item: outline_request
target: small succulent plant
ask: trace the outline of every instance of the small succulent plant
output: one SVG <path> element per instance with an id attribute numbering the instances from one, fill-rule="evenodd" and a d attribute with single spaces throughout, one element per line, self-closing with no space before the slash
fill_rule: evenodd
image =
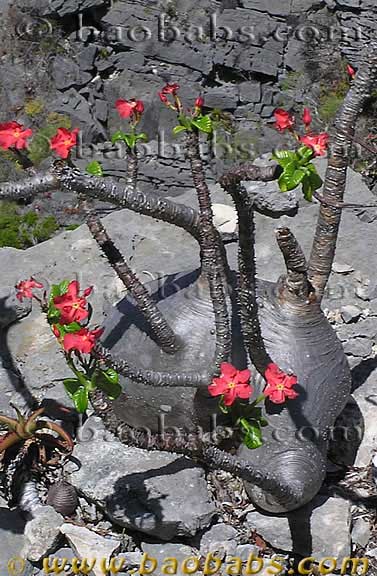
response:
<path id="1" fill-rule="evenodd" d="M 15 445 L 29 441 L 37 443 L 39 448 L 40 462 L 46 463 L 46 456 L 45 445 L 54 446 L 64 451 L 72 452 L 73 446 L 73 441 L 69 434 L 60 426 L 56 423 L 40 419 L 40 416 L 44 413 L 44 408 L 40 408 L 27 417 L 21 413 L 17 407 L 13 406 L 17 414 L 17 420 L 4 415 L 0 415 L 0 422 L 10 430 L 0 437 L 0 454 L 3 454 Z M 58 438 L 49 433 L 46 431 L 52 431 L 58 434 Z"/>

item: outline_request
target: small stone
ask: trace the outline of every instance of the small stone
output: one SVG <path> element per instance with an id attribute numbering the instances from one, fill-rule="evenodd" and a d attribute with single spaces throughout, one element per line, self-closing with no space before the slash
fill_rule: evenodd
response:
<path id="1" fill-rule="evenodd" d="M 332 267 L 332 271 L 338 274 L 348 274 L 354 271 L 354 269 L 352 266 L 345 263 L 339 262 L 334 261 Z"/>
<path id="2" fill-rule="evenodd" d="M 362 313 L 362 309 L 355 305 L 345 305 L 347 306 L 342 306 L 340 310 L 342 318 L 345 323 L 349 323 L 354 322 L 360 317 Z"/>
<path id="3" fill-rule="evenodd" d="M 38 562 L 53 552 L 57 547 L 61 538 L 60 528 L 64 523 L 64 517 L 58 513 L 50 506 L 41 506 L 33 511 L 34 518 L 27 523 L 25 527 L 25 544 L 23 549 L 22 556 L 33 562 Z"/>
<path id="4" fill-rule="evenodd" d="M 252 555 L 254 556 L 258 556 L 259 552 L 259 548 L 256 546 L 249 544 L 245 544 L 241 545 L 238 545 L 235 552 L 234 556 L 237 557 L 241 558 L 242 562 L 247 562 L 248 558 Z"/>
<path id="5" fill-rule="evenodd" d="M 104 559 L 108 562 L 112 555 L 120 546 L 120 541 L 105 538 L 82 526 L 77 526 L 72 524 L 64 523 L 60 528 L 61 533 L 64 534 L 75 552 L 80 558 L 87 558 L 89 563 L 91 559 Z M 93 568 L 93 573 L 97 576 L 103 576 L 103 571 L 97 561 Z"/>
<path id="6" fill-rule="evenodd" d="M 224 557 L 227 555 L 234 555 L 237 546 L 237 542 L 236 540 L 238 536 L 237 530 L 228 524 L 221 523 L 213 526 L 202 537 L 200 544 L 200 550 L 202 554 L 206 554 L 210 552 L 215 553 Z"/>
<path id="7" fill-rule="evenodd" d="M 364 301 L 368 301 L 371 300 L 372 293 L 371 290 L 370 286 L 361 285 L 357 285 L 355 289 L 355 292 L 356 296 Z"/>
<path id="8" fill-rule="evenodd" d="M 368 544 L 371 534 L 370 524 L 366 520 L 362 518 L 358 518 L 355 522 L 351 534 L 352 542 L 364 548 Z"/>

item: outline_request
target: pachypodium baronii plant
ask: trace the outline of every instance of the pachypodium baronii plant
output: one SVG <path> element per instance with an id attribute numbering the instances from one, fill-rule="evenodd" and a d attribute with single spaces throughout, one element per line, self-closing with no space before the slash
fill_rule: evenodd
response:
<path id="1" fill-rule="evenodd" d="M 166 304 L 166 314 L 131 271 L 96 216 L 92 214 L 88 222 L 90 231 L 136 304 L 131 310 L 130 328 L 120 335 L 120 345 L 125 347 L 125 353 L 97 342 L 91 353 L 124 377 L 127 394 L 120 398 L 118 408 L 124 409 L 121 418 L 113 411 L 99 407 L 96 394 L 92 394 L 92 403 L 112 431 L 116 431 L 122 439 L 142 448 L 166 450 L 194 457 L 210 466 L 231 472 L 241 477 L 253 502 L 271 512 L 283 512 L 295 509 L 309 501 L 320 489 L 326 469 L 327 433 L 349 397 L 351 382 L 350 370 L 340 342 L 323 314 L 320 305 L 333 262 L 342 209 L 350 205 L 343 202 L 347 171 L 357 118 L 377 82 L 377 47 L 374 41 L 362 57 L 362 63 L 336 119 L 323 190 L 321 194 L 317 227 L 309 261 L 291 231 L 286 227 L 277 229 L 276 238 L 286 264 L 286 273 L 274 283 L 256 279 L 254 211 L 264 212 L 265 206 L 241 184 L 248 180 L 270 181 L 279 179 L 282 172 L 280 165 L 264 167 L 246 163 L 231 169 L 220 178 L 220 185 L 234 200 L 239 220 L 238 240 L 239 246 L 237 278 L 228 267 L 223 239 L 213 226 L 210 197 L 199 150 L 199 127 L 192 125 L 185 131 L 186 149 L 198 198 L 199 211 L 161 196 L 157 190 L 143 191 L 136 188 L 135 179 L 126 179 L 126 183 L 97 178 L 60 165 L 19 182 L 0 184 L 0 197 L 9 199 L 30 198 L 58 187 L 101 200 L 108 200 L 117 205 L 180 227 L 199 243 L 201 268 L 192 272 L 195 299 L 199 295 L 204 312 L 199 321 L 206 339 L 201 344 L 201 357 L 197 353 L 197 338 L 194 330 L 188 330 L 183 337 L 180 328 L 195 325 L 196 319 L 194 306 L 188 309 L 189 317 L 182 313 L 181 299 L 190 300 L 184 287 L 176 291 Z M 207 415 L 205 403 L 213 405 L 207 394 L 208 386 L 221 397 L 223 407 L 241 411 L 249 393 L 246 369 L 250 362 L 258 374 L 251 374 L 254 389 L 267 398 L 264 406 L 270 424 L 264 431 L 264 443 L 256 453 L 241 445 L 237 456 L 222 450 L 210 440 L 190 433 L 197 424 L 197 399 Z M 181 415 L 189 432 L 167 440 L 152 430 L 152 442 L 144 435 L 128 434 L 127 427 L 139 425 L 131 422 L 136 407 L 152 411 L 152 420 L 158 412 L 158 397 L 175 398 L 168 392 L 170 387 L 185 387 L 188 393 L 187 412 Z M 143 341 L 144 351 L 150 364 L 146 367 L 138 364 L 139 352 L 134 343 L 140 342 L 138 328 L 131 320 L 141 313 L 148 322 L 148 336 Z M 319 431 L 319 437 L 305 438 L 295 433 L 309 426 Z M 236 306 L 230 307 L 229 287 L 235 290 Z M 233 311 L 239 325 L 231 327 L 229 311 Z M 222 367 L 231 357 L 238 367 Z M 172 94 L 176 114 L 181 111 Z M 275 429 L 284 431 L 284 435 L 274 435 Z M 170 369 L 163 369 L 165 360 L 170 363 Z M 279 363 L 288 372 L 279 371 Z M 119 421 L 127 425 L 120 430 Z M 128 410 L 130 399 L 135 403 Z"/>
<path id="2" fill-rule="evenodd" d="M 79 413 L 85 413 L 88 406 L 89 394 L 98 387 L 107 394 L 109 398 L 114 399 L 121 393 L 118 374 L 111 368 L 104 369 L 100 367 L 99 361 L 91 354 L 103 330 L 96 326 L 93 330 L 88 327 L 92 310 L 87 299 L 92 292 L 92 287 L 85 289 L 81 295 L 78 281 L 64 281 L 57 285 L 53 285 L 48 296 L 45 290 L 41 295 L 35 294 L 34 290 L 42 290 L 44 285 L 31 278 L 20 282 L 16 286 L 18 300 L 22 301 L 25 298 L 32 298 L 36 300 L 45 314 L 48 322 L 64 353 L 67 364 L 74 374 L 74 377 L 63 379 L 64 387 Z"/>

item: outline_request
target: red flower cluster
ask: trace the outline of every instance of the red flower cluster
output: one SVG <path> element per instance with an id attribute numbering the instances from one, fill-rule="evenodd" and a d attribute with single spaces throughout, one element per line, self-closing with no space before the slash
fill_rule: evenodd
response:
<path id="1" fill-rule="evenodd" d="M 293 375 L 289 375 L 284 372 L 274 363 L 269 363 L 265 372 L 265 378 L 267 382 L 267 385 L 263 393 L 267 397 L 275 404 L 280 404 L 284 403 L 286 399 L 295 399 L 298 395 L 297 391 L 292 390 L 292 387 L 297 384 L 297 377 Z"/>
<path id="2" fill-rule="evenodd" d="M 139 118 L 144 111 L 144 103 L 140 100 L 130 99 L 132 100 L 128 101 L 122 99 L 118 99 L 115 104 L 115 106 L 121 118 L 130 118 L 132 117 Z"/>
<path id="3" fill-rule="evenodd" d="M 313 150 L 315 156 L 321 156 L 325 155 L 328 146 L 329 136 L 327 133 L 313 134 L 310 130 L 310 126 L 312 122 L 312 118 L 310 110 L 308 108 L 304 108 L 302 120 L 305 127 L 306 135 L 302 136 L 298 135 L 294 130 L 295 118 L 292 114 L 282 109 L 277 109 L 273 112 L 276 120 L 275 124 L 275 128 L 280 131 L 288 130 L 292 132 L 298 141 Z"/>
<path id="4" fill-rule="evenodd" d="M 250 371 L 246 369 L 241 371 L 237 370 L 232 364 L 223 362 L 220 367 L 221 371 L 221 376 L 218 378 L 214 378 L 212 383 L 208 386 L 208 390 L 211 396 L 217 396 L 222 395 L 225 407 L 233 404 L 237 397 L 244 399 L 248 399 L 252 393 L 252 389 L 249 382 L 251 375 Z"/>
<path id="5" fill-rule="evenodd" d="M 104 329 L 100 328 L 97 328 L 91 331 L 86 328 L 83 328 L 78 331 L 74 333 L 69 333 L 64 336 L 63 343 L 65 351 L 77 350 L 78 351 L 85 354 L 89 354 L 92 350 L 97 340 L 103 333 Z"/>
<path id="6" fill-rule="evenodd" d="M 29 280 L 20 281 L 16 286 L 17 293 L 16 294 L 17 299 L 22 302 L 24 298 L 33 298 L 33 289 L 39 289 L 43 288 L 43 284 L 36 281 L 31 277 Z"/>
<path id="7" fill-rule="evenodd" d="M 103 329 L 97 328 L 93 330 L 83 327 L 74 332 L 65 333 L 61 338 L 61 333 L 59 329 L 59 325 L 67 325 L 75 322 L 79 323 L 87 318 L 89 314 L 88 305 L 86 298 L 91 294 L 93 287 L 86 288 L 80 297 L 80 287 L 78 281 L 71 281 L 65 294 L 53 298 L 53 304 L 61 313 L 59 320 L 59 324 L 52 327 L 54 335 L 61 341 L 65 351 L 69 352 L 73 350 L 86 354 L 91 352 L 97 340 L 103 332 Z"/>
<path id="8" fill-rule="evenodd" d="M 79 132 L 78 128 L 73 129 L 75 130 L 70 131 L 65 128 L 58 128 L 57 133 L 50 141 L 50 145 L 51 149 L 56 151 L 56 152 L 61 158 L 66 159 L 69 154 L 71 149 L 76 145 L 77 141 L 77 136 Z"/>
<path id="9" fill-rule="evenodd" d="M 32 129 L 25 129 L 20 123 L 13 121 L 12 122 L 4 123 L 0 124 L 0 148 L 4 149 L 8 149 L 12 147 L 18 149 L 22 149 L 26 148 L 27 144 L 27 140 L 32 134 Z"/>
<path id="10" fill-rule="evenodd" d="M 54 306 L 61 311 L 60 324 L 69 324 L 75 322 L 80 322 L 88 317 L 89 313 L 87 307 L 87 302 L 86 298 L 91 294 L 93 288 L 91 286 L 84 291 L 82 296 L 79 295 L 80 288 L 78 281 L 71 281 L 68 286 L 67 292 L 61 296 L 56 296 L 53 300 Z"/>

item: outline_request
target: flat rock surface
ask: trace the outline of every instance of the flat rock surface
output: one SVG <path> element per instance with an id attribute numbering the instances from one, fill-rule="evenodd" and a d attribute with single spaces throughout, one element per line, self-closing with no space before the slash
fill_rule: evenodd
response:
<path id="1" fill-rule="evenodd" d="M 70 481 L 86 498 L 97 503 L 115 523 L 127 528 L 131 528 L 157 537 L 162 540 L 168 540 L 177 536 L 193 536 L 198 530 L 208 527 L 215 512 L 214 505 L 211 501 L 208 491 L 203 470 L 195 465 L 191 460 L 162 452 L 148 452 L 135 448 L 127 447 L 116 441 L 107 441 L 96 439 L 91 442 L 83 442 L 75 447 L 73 455 L 80 463 L 80 469 L 71 474 Z"/>

